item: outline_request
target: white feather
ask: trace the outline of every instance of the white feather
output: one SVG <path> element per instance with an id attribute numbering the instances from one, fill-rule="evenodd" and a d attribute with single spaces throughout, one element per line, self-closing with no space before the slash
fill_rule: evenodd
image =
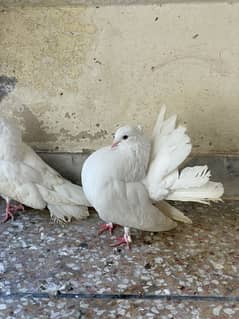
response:
<path id="1" fill-rule="evenodd" d="M 65 184 L 64 182 L 63 184 L 54 186 L 54 189 L 61 198 L 63 198 L 70 199 L 73 204 L 78 205 L 90 206 L 90 204 L 88 200 L 86 198 L 83 192 L 81 187 L 70 182 L 65 180 Z"/>
<path id="2" fill-rule="evenodd" d="M 182 201 L 186 201 L 197 202 L 207 204 L 211 201 L 220 201 L 224 191 L 223 185 L 220 183 L 213 182 L 209 181 L 204 185 L 197 187 L 186 188 L 178 189 L 169 194 L 166 198 L 167 200 Z"/>
<path id="3" fill-rule="evenodd" d="M 192 223 L 191 219 L 184 215 L 184 213 L 179 210 L 175 207 L 171 205 L 165 201 L 160 201 L 157 205 L 159 208 L 163 213 L 164 214 L 170 218 L 176 221 L 183 222 L 183 223 L 192 224 Z"/>
<path id="4" fill-rule="evenodd" d="M 184 188 L 199 187 L 205 184 L 209 181 L 211 174 L 209 170 L 207 165 L 203 166 L 201 166 L 187 167 L 185 168 L 181 171 L 179 176 L 174 183 L 171 188 L 173 190 Z"/>
<path id="5" fill-rule="evenodd" d="M 89 216 L 89 214 L 88 210 L 86 206 L 72 205 L 58 205 L 48 204 L 47 206 L 50 212 L 50 214 L 53 220 L 58 221 L 66 222 L 70 222 L 72 218 L 79 219 L 83 219 Z"/>

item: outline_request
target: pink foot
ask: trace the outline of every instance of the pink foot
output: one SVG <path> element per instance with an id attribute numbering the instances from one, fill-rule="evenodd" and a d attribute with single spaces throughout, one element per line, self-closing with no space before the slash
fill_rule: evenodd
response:
<path id="1" fill-rule="evenodd" d="M 108 223 L 105 224 L 102 224 L 100 227 L 100 229 L 98 233 L 98 235 L 99 235 L 106 231 L 109 231 L 110 235 L 112 235 L 113 229 L 117 226 L 111 223 L 106 224 Z"/>
<path id="2" fill-rule="evenodd" d="M 3 223 L 7 222 L 11 217 L 12 222 L 14 219 L 14 217 L 10 209 L 11 208 L 7 206 L 5 216 L 3 220 L 2 219 L 2 223 Z"/>
<path id="3" fill-rule="evenodd" d="M 122 237 L 117 238 L 117 240 L 115 244 L 112 244 L 109 246 L 114 247 L 115 247 L 123 245 L 127 245 L 128 248 L 131 249 L 131 245 L 132 241 L 131 236 L 127 234 L 123 234 L 125 235 Z"/>
<path id="4" fill-rule="evenodd" d="M 25 210 L 24 206 L 21 204 L 17 204 L 19 205 L 10 205 L 10 209 L 12 212 L 23 211 Z"/>
<path id="5" fill-rule="evenodd" d="M 2 219 L 2 223 L 3 223 L 7 222 L 11 217 L 11 220 L 14 220 L 14 216 L 13 213 L 14 213 L 20 210 L 20 211 L 24 211 L 25 209 L 23 205 L 21 204 L 15 205 L 11 205 L 8 203 L 7 202 L 5 216 L 3 220 Z"/>

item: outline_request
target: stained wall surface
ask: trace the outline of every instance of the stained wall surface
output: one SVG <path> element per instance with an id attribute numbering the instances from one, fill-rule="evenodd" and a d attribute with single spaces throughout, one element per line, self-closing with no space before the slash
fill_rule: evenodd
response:
<path id="1" fill-rule="evenodd" d="M 187 126 L 194 146 L 194 153 L 209 153 L 216 152 L 239 153 L 239 3 L 177 3 L 144 5 L 74 6 L 44 6 L 8 7 L 5 0 L 0 2 L 0 88 L 0 114 L 16 118 L 23 130 L 25 140 L 37 149 L 53 151 L 76 152 L 88 149 L 93 149 L 111 142 L 112 134 L 118 126 L 125 124 L 142 124 L 146 131 L 150 133 L 161 104 L 166 103 L 169 113 L 177 112 L 181 122 Z"/>

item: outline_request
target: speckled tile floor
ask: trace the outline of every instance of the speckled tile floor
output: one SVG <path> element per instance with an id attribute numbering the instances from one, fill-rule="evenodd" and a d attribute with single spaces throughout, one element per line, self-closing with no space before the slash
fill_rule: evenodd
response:
<path id="1" fill-rule="evenodd" d="M 142 233 L 136 230 L 132 233 L 134 242 L 131 251 L 126 248 L 113 248 L 109 246 L 122 231 L 119 227 L 111 238 L 107 233 L 98 237 L 97 230 L 101 222 L 93 211 L 89 219 L 82 221 L 75 221 L 70 224 L 62 225 L 51 223 L 48 213 L 28 210 L 24 213 L 19 213 L 15 221 L 0 225 L 1 248 L 0 253 L 0 318 L 8 319 L 17 318 L 31 319 L 40 318 L 68 319 L 85 318 L 141 318 L 184 319 L 239 318 L 239 202 L 233 201 L 207 206 L 196 204 L 174 204 L 185 211 L 193 221 L 193 225 L 180 225 L 174 230 L 166 233 Z"/>

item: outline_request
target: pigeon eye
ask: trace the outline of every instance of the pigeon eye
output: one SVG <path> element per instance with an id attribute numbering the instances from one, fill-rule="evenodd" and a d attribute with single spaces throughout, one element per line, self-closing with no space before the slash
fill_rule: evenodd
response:
<path id="1" fill-rule="evenodd" d="M 128 135 L 125 135 L 121 138 L 125 140 L 128 139 Z"/>

